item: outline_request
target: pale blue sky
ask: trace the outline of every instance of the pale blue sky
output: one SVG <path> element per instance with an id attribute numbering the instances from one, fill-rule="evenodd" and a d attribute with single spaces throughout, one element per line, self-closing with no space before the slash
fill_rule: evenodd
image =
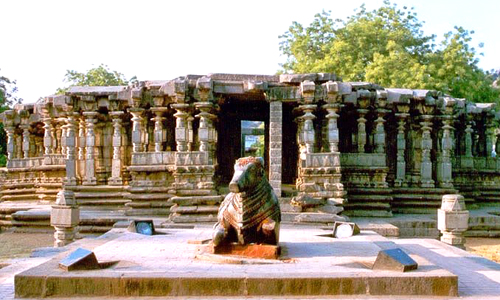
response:
<path id="1" fill-rule="evenodd" d="M 67 69 L 83 71 L 103 63 L 129 77 L 136 75 L 140 80 L 153 79 L 169 79 L 188 74 L 226 73 L 269 74 L 275 73 L 285 58 L 280 56 L 278 36 L 286 31 L 294 20 L 307 25 L 313 20 L 314 14 L 326 10 L 331 10 L 333 18 L 345 18 L 364 2 L 369 10 L 382 5 L 382 0 L 370 1 L 345 0 L 341 1 L 294 1 L 258 1 L 103 1 L 12 1 L 0 0 L 0 25 L 2 29 L 0 44 L 0 74 L 17 80 L 18 94 L 26 103 L 36 101 L 39 97 L 50 95 L 59 87 L 65 85 L 62 81 Z M 485 69 L 500 69 L 500 0 L 452 1 L 427 0 L 415 1 L 395 1 L 400 6 L 414 6 L 420 20 L 427 22 L 424 29 L 427 34 L 435 33 L 440 37 L 457 24 L 475 32 L 473 46 L 482 42 L 486 45 L 481 51 L 486 55 L 480 58 L 480 66 Z"/>

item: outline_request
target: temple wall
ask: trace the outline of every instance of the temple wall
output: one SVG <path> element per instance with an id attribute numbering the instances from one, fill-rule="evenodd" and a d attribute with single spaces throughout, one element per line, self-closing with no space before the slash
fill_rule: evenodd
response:
<path id="1" fill-rule="evenodd" d="M 97 205 L 125 210 L 130 215 L 169 215 L 174 222 L 214 221 L 218 205 L 226 192 L 220 176 L 219 159 L 225 168 L 231 168 L 232 162 L 226 161 L 229 143 L 239 143 L 237 122 L 229 122 L 227 109 L 239 108 L 237 118 L 256 119 L 258 112 L 251 109 L 268 107 L 266 146 L 270 182 L 277 194 L 281 195 L 283 181 L 294 181 L 297 192 L 344 210 L 346 215 L 388 217 L 394 212 L 431 212 L 439 206 L 442 193 L 463 192 L 469 205 L 500 201 L 500 143 L 498 125 L 499 116 L 493 104 L 477 104 L 461 99 L 455 99 L 435 91 L 398 89 L 386 89 L 371 83 L 342 82 L 332 74 L 304 74 L 276 76 L 213 74 L 207 76 L 190 75 L 167 81 L 148 81 L 125 87 L 73 87 L 64 95 L 50 96 L 34 104 L 23 104 L 1 114 L 7 135 L 8 164 L 6 170 L 0 178 L 3 187 L 1 201 L 29 201 L 54 202 L 56 192 L 63 187 L 75 191 L 76 201 L 83 206 Z M 291 160 L 290 149 L 296 152 L 297 161 Z"/>

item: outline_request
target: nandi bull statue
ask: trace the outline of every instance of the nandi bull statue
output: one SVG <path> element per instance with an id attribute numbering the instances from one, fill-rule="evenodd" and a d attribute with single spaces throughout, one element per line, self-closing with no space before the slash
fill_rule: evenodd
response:
<path id="1" fill-rule="evenodd" d="M 254 243 L 277 245 L 279 240 L 279 231 L 281 216 L 278 199 L 268 181 L 265 175 L 264 162 L 262 158 L 258 157 L 245 157 L 237 160 L 234 167 L 235 172 L 229 186 L 230 193 L 225 198 L 219 207 L 218 216 L 218 222 L 214 225 L 213 240 L 214 247 L 226 243 L 237 242 L 242 245 Z"/>

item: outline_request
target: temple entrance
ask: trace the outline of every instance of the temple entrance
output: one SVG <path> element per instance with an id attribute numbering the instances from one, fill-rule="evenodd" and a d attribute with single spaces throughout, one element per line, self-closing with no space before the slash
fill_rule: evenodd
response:
<path id="1" fill-rule="evenodd" d="M 232 97 L 224 100 L 220 105 L 219 120 L 217 127 L 218 135 L 218 146 L 217 150 L 218 164 L 217 176 L 220 184 L 228 184 L 231 179 L 233 172 L 233 166 L 235 162 L 239 157 L 248 156 L 260 156 L 264 158 L 266 167 L 266 171 L 269 175 L 269 118 L 270 112 L 269 103 L 263 99 L 256 100 L 245 98 L 243 99 Z M 297 134 L 297 125 L 294 121 L 293 109 L 296 107 L 296 103 L 287 103 L 283 103 L 282 130 L 282 183 L 287 184 L 294 184 L 297 177 L 297 161 L 298 157 Z"/>
<path id="2" fill-rule="evenodd" d="M 269 103 L 262 99 L 253 99 L 234 97 L 226 98 L 220 105 L 219 120 L 217 127 L 218 136 L 217 149 L 218 168 L 216 173 L 220 184 L 228 184 L 232 177 L 234 164 L 237 159 L 244 156 L 261 156 L 264 158 L 267 172 L 269 171 L 269 161 L 268 157 L 269 141 Z"/>

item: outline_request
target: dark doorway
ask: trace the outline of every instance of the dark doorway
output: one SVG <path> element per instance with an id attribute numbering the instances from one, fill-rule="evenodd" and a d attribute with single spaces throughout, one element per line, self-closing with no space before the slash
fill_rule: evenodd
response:
<path id="1" fill-rule="evenodd" d="M 228 97 L 219 102 L 220 106 L 219 121 L 217 126 L 218 136 L 218 146 L 217 150 L 218 168 L 216 174 L 221 184 L 228 184 L 232 177 L 234 171 L 233 167 L 236 160 L 241 157 L 251 153 L 254 150 L 245 147 L 247 136 L 259 136 L 264 133 L 264 157 L 266 168 L 269 168 L 268 154 L 269 134 L 269 103 L 262 99 L 253 99 L 234 97 Z M 254 125 L 263 124 L 263 128 L 256 129 L 253 134 L 249 134 L 251 129 L 241 129 L 248 128 L 248 124 L 253 122 Z M 255 122 L 260 121 L 261 123 Z"/>
<path id="2" fill-rule="evenodd" d="M 294 102 L 283 102 L 282 135 L 282 184 L 294 184 L 297 178 L 298 156 L 297 131 L 297 124 L 294 119 L 295 118 L 293 111 L 298 105 Z"/>

